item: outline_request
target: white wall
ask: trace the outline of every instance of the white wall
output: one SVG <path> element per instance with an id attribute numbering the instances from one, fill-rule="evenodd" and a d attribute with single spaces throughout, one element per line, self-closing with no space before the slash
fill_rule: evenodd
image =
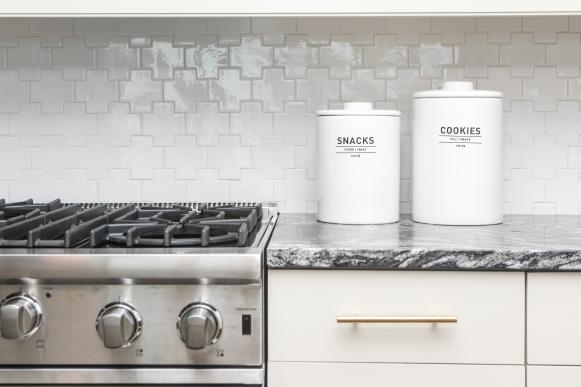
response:
<path id="1" fill-rule="evenodd" d="M 315 109 L 339 106 L 341 101 L 372 100 L 378 108 L 396 108 L 404 111 L 402 133 L 402 211 L 410 210 L 410 96 L 413 91 L 436 87 L 445 79 L 469 79 L 481 87 L 505 92 L 505 208 L 507 213 L 580 213 L 581 193 L 581 110 L 581 17 L 508 18 L 406 18 L 170 19 L 51 19 L 0 19 L 0 196 L 11 200 L 58 197 L 68 201 L 186 201 L 227 200 L 279 202 L 284 212 L 315 211 L 314 178 Z"/>

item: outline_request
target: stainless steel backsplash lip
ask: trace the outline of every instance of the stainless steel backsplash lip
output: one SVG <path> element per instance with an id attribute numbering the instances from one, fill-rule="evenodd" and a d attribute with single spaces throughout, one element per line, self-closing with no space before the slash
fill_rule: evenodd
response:
<path id="1" fill-rule="evenodd" d="M 262 252 L 258 250 L 250 252 L 214 254 L 210 253 L 198 254 L 158 254 L 133 252 L 129 254 L 106 254 L 102 251 L 94 254 L 37 254 L 13 254 L 0 255 L 0 282 L 9 282 L 20 281 L 24 283 L 53 281 L 82 283 L 93 282 L 136 283 L 140 281 L 162 283 L 198 281 L 198 283 L 234 283 L 239 284 L 260 282 L 262 278 Z"/>
<path id="2" fill-rule="evenodd" d="M 256 368 L 87 368 L 0 368 L 0 379 L 3 384 L 15 385 L 22 384 L 71 384 L 75 385 L 94 384 L 106 385 L 157 384 L 167 385 L 171 384 L 222 385 L 234 384 L 239 385 L 262 385 L 264 380 L 264 367 Z"/>

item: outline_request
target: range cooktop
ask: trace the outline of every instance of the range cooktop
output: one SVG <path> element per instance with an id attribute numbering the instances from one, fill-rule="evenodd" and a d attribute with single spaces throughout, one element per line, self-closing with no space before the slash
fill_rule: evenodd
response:
<path id="1" fill-rule="evenodd" d="M 0 247 L 33 249 L 42 248 L 85 248 L 98 249 L 168 247 L 204 248 L 209 247 L 244 247 L 251 246 L 259 233 L 264 213 L 262 205 L 254 203 L 64 203 L 58 199 L 45 203 L 38 203 L 30 199 L 19 202 L 7 203 L 4 199 L 0 199 Z"/>

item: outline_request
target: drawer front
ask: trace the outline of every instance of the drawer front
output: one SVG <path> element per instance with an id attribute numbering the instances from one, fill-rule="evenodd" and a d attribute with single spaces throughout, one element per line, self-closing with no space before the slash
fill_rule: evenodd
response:
<path id="1" fill-rule="evenodd" d="M 529 364 L 552 365 L 581 365 L 581 273 L 536 273 L 528 275 L 527 290 L 527 358 Z"/>
<path id="2" fill-rule="evenodd" d="M 480 387 L 525 387 L 525 366 L 503 365 L 488 366 L 484 365 L 470 365 L 398 364 L 332 363 L 268 362 L 267 385 L 271 387 L 319 387 L 323 386 L 344 387 Z"/>
<path id="3" fill-rule="evenodd" d="M 269 272 L 268 308 L 268 356 L 271 361 L 383 362 L 426 363 L 519 364 L 524 364 L 524 318 L 525 312 L 524 273 L 416 272 L 346 271 L 282 270 Z M 420 316 L 443 315 L 456 316 L 459 322 L 442 324 L 416 323 L 337 323 L 337 316 Z"/>
<path id="4" fill-rule="evenodd" d="M 579 387 L 581 384 L 581 367 L 569 366 L 527 366 L 527 387 Z"/>

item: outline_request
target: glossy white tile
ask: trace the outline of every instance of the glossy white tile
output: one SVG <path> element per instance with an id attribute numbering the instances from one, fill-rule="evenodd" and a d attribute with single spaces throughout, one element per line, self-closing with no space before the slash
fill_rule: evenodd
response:
<path id="1" fill-rule="evenodd" d="M 219 79 L 209 81 L 209 94 L 210 100 L 219 102 L 221 112 L 222 111 L 240 111 L 240 101 L 250 99 L 251 93 L 251 82 L 248 80 L 241 79 L 239 71 L 235 69 L 219 70 Z"/>
<path id="2" fill-rule="evenodd" d="M 306 101 L 307 103 L 308 111 L 313 112 L 317 111 L 317 110 L 329 108 L 329 101 L 340 101 L 340 80 L 332 79 L 330 77 L 329 69 L 320 68 L 322 69 L 309 69 L 308 74 L 306 79 L 297 80 L 297 99 Z"/>
<path id="3" fill-rule="evenodd" d="M 62 70 L 41 70 L 40 80 L 30 82 L 30 98 L 31 102 L 37 102 L 41 104 L 43 112 L 50 113 L 56 113 L 63 112 L 64 103 L 73 101 L 73 89 L 74 83 L 71 81 L 64 80 Z"/>
<path id="4" fill-rule="evenodd" d="M 218 146 L 208 148 L 208 167 L 219 170 L 218 175 L 220 179 L 224 179 L 235 180 L 240 179 L 241 169 L 250 168 L 252 163 L 251 148 L 241 146 L 240 140 L 240 136 L 219 136 L 218 142 Z"/>
<path id="5" fill-rule="evenodd" d="M 138 68 L 139 58 L 139 51 L 137 48 L 129 47 L 129 42 L 127 38 L 119 37 L 109 39 L 107 46 L 96 49 L 96 64 L 97 68 L 107 70 L 109 78 L 113 80 L 128 80 L 129 78 L 130 70 Z"/>
<path id="6" fill-rule="evenodd" d="M 396 76 L 397 67 L 404 67 L 408 65 L 408 51 L 407 47 L 401 45 L 397 42 L 397 38 L 395 34 L 383 34 L 375 36 L 375 44 L 372 46 L 366 46 L 364 49 L 365 61 L 365 65 L 374 68 L 376 76 L 380 78 L 392 78 Z"/>
<path id="7" fill-rule="evenodd" d="M 65 146 L 86 146 L 86 136 L 96 134 L 97 130 L 97 124 L 96 115 L 88 113 L 86 113 L 84 104 L 80 103 L 65 103 L 64 108 L 62 113 L 53 114 L 53 133 L 63 137 Z"/>
<path id="8" fill-rule="evenodd" d="M 137 115 L 131 114 L 129 103 L 119 103 L 117 102 L 109 104 L 109 112 L 107 113 L 97 115 L 97 123 L 98 133 L 107 137 L 108 144 L 112 146 L 129 146 L 131 142 L 131 137 L 141 133 L 141 126 L 140 117 Z"/>
<path id="9" fill-rule="evenodd" d="M 172 37 L 157 36 L 152 38 L 151 47 L 146 47 L 141 49 L 141 65 L 146 68 L 151 69 L 154 79 L 174 79 L 174 69 L 179 68 L 183 68 L 185 65 L 184 54 L 184 48 L 174 46 Z"/>
<path id="10" fill-rule="evenodd" d="M 263 146 L 252 148 L 252 167 L 261 170 L 265 179 L 280 179 L 284 177 L 284 170 L 286 169 L 295 167 L 295 161 L 294 148 L 284 144 L 284 138 L 281 136 L 263 136 Z"/>
<path id="11" fill-rule="evenodd" d="M 352 68 L 362 67 L 363 61 L 363 48 L 361 47 L 354 46 L 351 41 L 352 39 L 350 35 L 334 35 L 331 39 L 330 45 L 321 47 L 319 49 L 319 61 L 322 66 L 329 67 L 331 77 L 339 79 L 347 79 L 351 77 L 351 72 Z"/>
<path id="12" fill-rule="evenodd" d="M 159 169 L 163 168 L 163 148 L 154 146 L 152 137 L 148 136 L 132 136 L 130 147 L 124 147 L 120 148 L 120 167 L 125 168 L 130 170 L 131 179 L 143 180 L 152 179 L 154 169 Z"/>
<path id="13" fill-rule="evenodd" d="M 197 113 L 186 114 L 186 130 L 188 134 L 192 134 L 196 136 L 197 144 L 200 145 L 207 146 L 218 145 L 219 136 L 229 134 L 229 114 L 220 112 L 218 103 L 208 102 L 204 103 L 199 103 L 198 106 Z"/>
<path id="14" fill-rule="evenodd" d="M 203 146 L 198 146 L 196 142 L 196 136 L 175 136 L 175 145 L 164 149 L 164 167 L 175 171 L 174 175 L 176 179 L 182 180 L 197 179 L 199 170 L 207 167 L 207 148 Z"/>
<path id="15" fill-rule="evenodd" d="M 131 111 L 135 113 L 148 113 L 152 112 L 152 106 L 154 102 L 162 100 L 163 92 L 163 83 L 152 79 L 151 71 L 140 71 L 131 71 L 130 80 L 128 81 L 121 81 L 119 85 L 120 101 L 125 102 L 129 102 L 131 107 Z"/>
<path id="16" fill-rule="evenodd" d="M 303 146 L 308 144 L 309 138 L 310 135 L 315 133 L 316 125 L 316 114 L 307 111 L 305 103 L 301 102 L 293 102 L 287 104 L 284 113 L 276 113 L 274 116 L 274 133 L 281 136 L 284 140 L 284 144 L 291 145 L 296 145 Z"/>
<path id="17" fill-rule="evenodd" d="M 272 47 L 264 46 L 259 35 L 244 35 L 241 40 L 240 46 L 230 47 L 230 65 L 242 68 L 241 69 L 241 74 L 243 77 L 256 78 L 261 78 L 263 68 L 272 65 L 273 59 L 273 51 Z"/>
<path id="18" fill-rule="evenodd" d="M 186 117 L 184 113 L 178 113 L 174 112 L 174 106 L 170 103 L 153 103 L 153 113 L 142 115 L 142 134 L 153 137 L 153 146 L 164 146 L 171 147 L 176 146 L 176 136 L 180 136 L 185 134 L 186 121 Z"/>
<path id="19" fill-rule="evenodd" d="M 252 97 L 262 102 L 263 109 L 267 112 L 279 112 L 284 110 L 284 106 L 287 101 L 291 101 L 295 99 L 295 81 L 285 79 L 283 69 L 271 68 L 269 69 L 265 69 L 262 79 L 252 81 Z"/>
<path id="20" fill-rule="evenodd" d="M 74 80 L 84 79 L 86 71 L 94 67 L 95 59 L 95 50 L 92 48 L 85 48 L 85 41 L 84 37 L 64 37 L 62 47 L 52 49 L 52 67 L 63 70 L 65 79 Z"/>
<path id="21" fill-rule="evenodd" d="M 308 43 L 308 35 L 286 35 L 286 45 L 274 48 L 274 61 L 275 65 L 284 67 L 285 71 L 285 76 L 289 78 L 303 78 L 306 76 L 307 70 L 310 66 L 316 66 L 318 63 L 318 48 L 309 46 Z"/>
<path id="22" fill-rule="evenodd" d="M 108 79 L 106 70 L 87 70 L 86 75 L 86 80 L 75 82 L 75 95 L 76 101 L 84 102 L 86 107 L 87 112 L 94 113 L 105 113 L 109 112 L 109 103 L 115 102 L 117 99 L 117 83 Z"/>
<path id="23" fill-rule="evenodd" d="M 357 69 L 352 71 L 352 78 L 348 80 L 341 80 L 340 88 L 341 92 L 341 99 L 345 101 L 351 101 L 372 102 L 386 99 L 386 85 L 384 80 L 374 78 L 374 71 L 371 69 Z"/>
<path id="24" fill-rule="evenodd" d="M 187 70 L 176 70 L 174 73 L 174 79 L 163 82 L 163 88 L 165 100 L 173 102 L 175 106 L 176 111 L 183 112 L 195 112 L 197 103 L 200 102 L 207 101 L 208 97 L 208 86 L 207 81 L 198 79 L 195 70 L 185 69 Z"/>
<path id="25" fill-rule="evenodd" d="M 263 145 L 263 136 L 273 134 L 273 113 L 263 112 L 262 104 L 259 102 L 242 102 L 240 113 L 230 113 L 230 133 L 236 135 L 240 136 L 242 146 L 258 146 Z"/>
<path id="26" fill-rule="evenodd" d="M 82 147 L 76 148 L 77 154 L 78 166 L 84 170 L 88 179 L 107 179 L 109 176 L 109 171 L 120 167 L 120 152 L 118 147 L 110 145 L 107 136 L 99 135 L 86 135 L 86 145 Z"/>
<path id="27" fill-rule="evenodd" d="M 6 65 L 8 68 L 19 69 L 20 79 L 27 80 L 29 79 L 36 80 L 40 79 L 40 70 L 49 66 L 51 61 L 49 48 L 40 47 L 40 39 L 35 37 L 19 37 L 17 40 L 18 43 L 16 47 L 10 47 L 6 49 Z"/>
<path id="28" fill-rule="evenodd" d="M 5 92 L 0 93 L 0 112 L 5 113 L 17 113 L 19 110 L 19 103 L 28 101 L 30 97 L 29 94 L 29 82 L 20 81 L 18 75 L 18 70 L 12 70 L 0 69 L 0 84 L 5 91 Z"/>
<path id="29" fill-rule="evenodd" d="M 189 47 L 185 49 L 186 63 L 187 68 L 196 68 L 196 73 L 198 78 L 218 78 L 218 68 L 228 65 L 228 49 L 225 47 L 219 47 L 217 43 L 218 39 L 217 35 L 204 35 L 198 37 L 193 47 Z"/>

